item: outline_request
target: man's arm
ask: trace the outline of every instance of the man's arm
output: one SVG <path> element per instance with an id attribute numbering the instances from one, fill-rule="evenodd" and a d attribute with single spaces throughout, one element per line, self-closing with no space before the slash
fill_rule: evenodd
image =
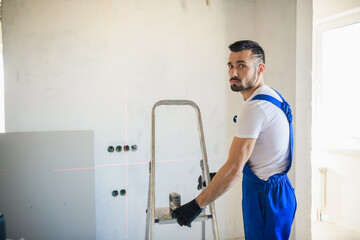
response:
<path id="1" fill-rule="evenodd" d="M 202 210 L 201 208 L 209 204 L 226 192 L 236 181 L 240 176 L 243 168 L 253 151 L 256 139 L 250 138 L 240 138 L 234 137 L 231 147 L 230 147 L 228 159 L 222 167 L 217 173 L 211 182 L 197 198 L 182 206 L 174 210 L 172 214 L 173 217 L 177 218 L 177 222 L 182 226 L 185 225 L 191 228 L 191 222 L 200 214 Z"/>
<path id="2" fill-rule="evenodd" d="M 250 157 L 254 148 L 256 140 L 255 138 L 242 138 L 234 137 L 233 141 L 230 148 L 229 153 L 228 159 L 214 177 L 210 183 L 199 195 L 196 200 L 200 207 L 204 207 L 209 204 L 215 200 L 227 191 L 238 179 L 241 175 L 244 166 L 247 161 Z"/>

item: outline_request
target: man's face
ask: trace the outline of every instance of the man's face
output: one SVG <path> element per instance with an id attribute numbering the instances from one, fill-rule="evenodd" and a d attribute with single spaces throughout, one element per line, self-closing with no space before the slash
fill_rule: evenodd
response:
<path id="1" fill-rule="evenodd" d="M 255 83 L 257 76 L 252 53 L 250 50 L 245 50 L 238 52 L 231 52 L 229 56 L 229 60 L 228 62 L 230 82 L 232 90 L 237 92 L 246 90 L 251 88 Z"/>

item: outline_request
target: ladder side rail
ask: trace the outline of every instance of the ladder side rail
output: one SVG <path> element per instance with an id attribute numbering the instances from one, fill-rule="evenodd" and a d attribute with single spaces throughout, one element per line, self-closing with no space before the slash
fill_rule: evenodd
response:
<path id="1" fill-rule="evenodd" d="M 203 164 L 205 172 L 205 181 L 207 187 L 210 181 L 210 176 L 208 164 L 207 154 L 206 150 L 205 141 L 203 130 L 202 120 L 200 110 L 198 106 L 194 103 L 193 106 L 196 112 L 198 121 L 198 129 L 200 144 L 200 148 L 201 148 Z"/>
<path id="2" fill-rule="evenodd" d="M 205 179 L 204 161 L 202 158 L 200 161 L 201 175 L 202 173 L 201 177 L 202 175 L 201 183 L 201 187 L 203 187 L 203 182 L 202 184 L 203 179 Z M 205 223 L 203 220 L 202 225 L 202 230 L 201 239 L 204 240 L 205 240 Z"/>
<path id="3" fill-rule="evenodd" d="M 157 104 L 155 104 L 152 109 L 152 119 L 151 140 L 151 154 L 150 175 L 150 198 L 151 196 L 150 203 L 151 212 L 150 215 L 150 222 L 151 220 L 150 227 L 150 240 L 154 239 L 155 211 L 155 109 L 157 106 Z"/>
<path id="4" fill-rule="evenodd" d="M 149 238 L 149 225 L 150 221 L 151 205 L 151 200 L 150 202 L 151 194 L 150 196 L 151 190 L 151 161 L 149 161 L 149 183 L 148 194 L 147 207 L 146 216 L 146 225 L 145 236 L 145 240 L 148 240 Z"/>
<path id="5" fill-rule="evenodd" d="M 199 107 L 194 103 L 194 107 L 196 111 L 198 118 L 198 129 L 200 142 L 203 158 L 203 162 L 205 173 L 205 178 L 206 186 L 208 186 L 210 182 L 210 175 L 208 161 L 206 150 L 204 134 L 203 128 L 201 115 Z M 214 235 L 216 240 L 220 239 L 219 238 L 219 235 L 217 221 L 215 210 L 215 205 L 213 201 L 211 204 L 210 202 L 210 212 L 212 216 L 213 234 Z"/>
<path id="6" fill-rule="evenodd" d="M 202 224 L 201 237 L 202 240 L 206 240 L 205 235 L 205 221 L 202 221 L 201 224 Z"/>

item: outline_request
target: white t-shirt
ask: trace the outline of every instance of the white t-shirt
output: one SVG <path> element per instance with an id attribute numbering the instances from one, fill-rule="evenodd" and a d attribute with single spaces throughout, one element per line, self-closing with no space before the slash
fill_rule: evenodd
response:
<path id="1" fill-rule="evenodd" d="M 285 172 L 288 163 L 287 159 L 289 155 L 289 123 L 283 111 L 272 103 L 265 100 L 256 100 L 250 101 L 255 95 L 262 94 L 270 95 L 271 96 L 282 102 L 282 100 L 276 92 L 268 86 L 264 85 L 256 90 L 246 101 L 240 112 L 237 116 L 235 136 L 241 138 L 257 138 L 252 155 L 246 165 L 261 179 L 266 181 L 270 177 L 275 174 Z"/>

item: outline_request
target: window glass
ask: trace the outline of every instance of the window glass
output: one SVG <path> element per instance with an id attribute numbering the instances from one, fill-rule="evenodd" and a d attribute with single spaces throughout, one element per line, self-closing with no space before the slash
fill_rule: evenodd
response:
<path id="1" fill-rule="evenodd" d="M 360 70 L 360 23 L 354 24 L 329 30 L 323 32 L 322 39 L 321 73 L 319 106 L 317 108 L 317 123 L 315 127 L 318 129 L 315 138 L 328 146 L 333 146 L 343 148 L 353 148 L 359 143 L 360 135 L 360 75 L 357 70 Z"/>

